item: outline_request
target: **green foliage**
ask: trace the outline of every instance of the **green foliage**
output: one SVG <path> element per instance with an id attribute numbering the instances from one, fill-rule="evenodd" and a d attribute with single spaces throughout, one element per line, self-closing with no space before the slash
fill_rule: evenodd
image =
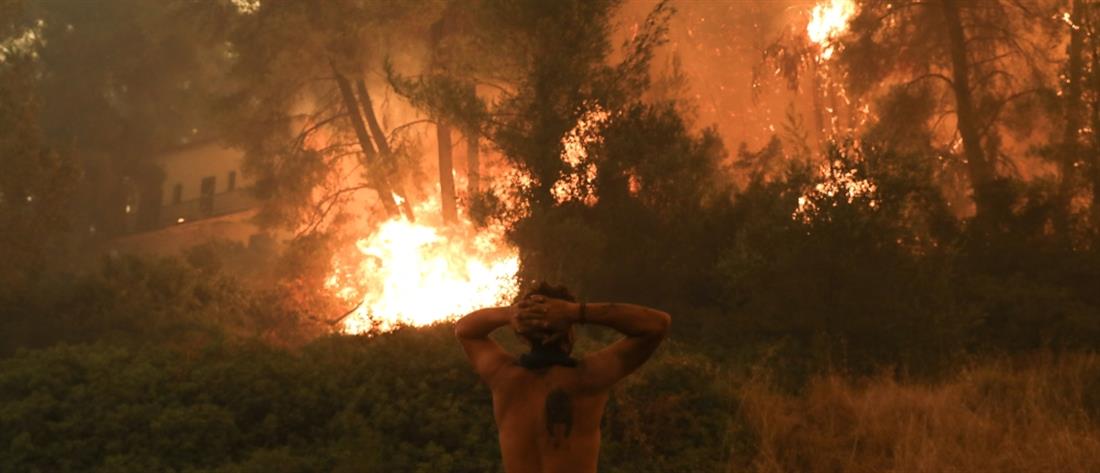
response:
<path id="1" fill-rule="evenodd" d="M 366 471 L 479 472 L 500 470 L 500 459 L 489 393 L 470 369 L 447 324 L 423 329 L 407 329 L 375 337 L 333 337 L 320 339 L 292 352 L 260 345 L 213 345 L 191 354 L 160 347 L 126 348 L 104 344 L 64 346 L 28 352 L 0 361 L 0 470 L 9 471 L 192 471 L 231 472 Z M 725 374 L 712 363 L 692 354 L 662 355 L 614 393 L 605 420 L 601 471 L 711 471 L 726 459 L 724 434 L 733 411 Z"/>
<path id="2" fill-rule="evenodd" d="M 724 216 L 730 207 L 726 186 L 717 179 L 724 153 L 723 145 L 711 129 L 692 134 L 669 104 L 651 106 L 637 104 L 614 118 L 604 131 L 602 143 L 590 148 L 588 158 L 598 169 L 593 205 L 584 204 L 578 195 L 560 205 L 536 212 L 516 223 L 511 236 L 523 252 L 524 278 L 562 281 L 588 297 L 618 300 L 627 298 L 645 303 L 688 301 L 697 297 L 713 297 L 712 263 L 726 238 Z"/>
<path id="3" fill-rule="evenodd" d="M 264 339 L 276 343 L 297 343 L 328 330 L 307 317 L 312 313 L 298 311 L 289 303 L 291 294 L 247 286 L 235 278 L 219 273 L 192 267 L 172 259 L 150 260 L 127 256 L 105 259 L 94 273 L 51 273 L 34 283 L 0 288 L 0 353 L 9 353 L 18 348 L 47 346 L 60 342 L 81 342 L 106 341 L 127 345 L 159 344 L 191 349 L 224 339 Z"/>
<path id="4" fill-rule="evenodd" d="M 833 148 L 828 174 L 816 177 L 810 168 L 794 164 L 782 180 L 769 183 L 756 181 L 739 196 L 734 213 L 739 224 L 719 264 L 724 283 L 725 302 L 760 337 L 780 344 L 786 354 L 780 356 L 792 369 L 800 365 L 862 367 L 884 363 L 902 362 L 909 366 L 935 367 L 936 358 L 958 348 L 967 319 L 957 317 L 950 305 L 950 284 L 945 282 L 944 255 L 935 248 L 946 236 L 914 223 L 924 221 L 939 222 L 944 207 L 917 187 L 897 187 L 895 183 L 921 181 L 903 166 L 872 166 L 884 162 L 905 162 L 899 155 L 860 157 L 852 148 Z M 876 182 L 875 191 L 853 191 L 852 182 Z"/>
<path id="5" fill-rule="evenodd" d="M 644 92 L 649 82 L 649 65 L 654 49 L 663 42 L 671 9 L 665 2 L 659 3 L 631 41 L 622 46 L 623 59 L 612 66 L 610 59 L 613 49 L 609 42 L 612 15 L 620 3 L 616 1 L 508 2 L 487 2 L 485 19 L 499 26 L 487 30 L 488 39 L 500 49 L 491 52 L 509 59 L 512 66 L 506 70 L 515 91 L 497 102 L 493 113 L 500 117 L 491 123 L 486 133 L 494 145 L 509 162 L 530 176 L 532 184 L 518 189 L 536 213 L 553 206 L 555 201 L 551 191 L 555 183 L 570 173 L 570 167 L 561 158 L 564 148 L 562 139 L 586 114 L 599 108 L 614 113 L 628 111 Z"/>

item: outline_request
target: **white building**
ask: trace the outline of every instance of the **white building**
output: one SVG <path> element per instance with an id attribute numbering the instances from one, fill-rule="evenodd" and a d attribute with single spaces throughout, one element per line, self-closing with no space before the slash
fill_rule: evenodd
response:
<path id="1" fill-rule="evenodd" d="M 234 149 L 226 148 L 212 142 L 207 142 L 184 147 L 162 155 L 156 159 L 164 174 L 158 219 L 159 227 L 190 222 L 237 213 L 252 209 L 258 204 L 247 189 L 250 184 L 243 177 L 240 170 L 244 154 Z"/>
<path id="2" fill-rule="evenodd" d="M 227 239 L 247 243 L 260 230 L 251 222 L 259 203 L 250 193 L 251 182 L 242 175 L 243 152 L 225 147 L 213 140 L 195 143 L 171 150 L 154 159 L 164 173 L 158 200 L 155 195 L 139 200 L 145 202 L 159 202 L 159 207 L 149 209 L 127 208 L 129 234 L 112 240 L 108 245 L 110 250 L 144 253 L 169 254 L 215 239 Z M 139 214 L 145 223 L 144 229 L 138 226 Z"/>

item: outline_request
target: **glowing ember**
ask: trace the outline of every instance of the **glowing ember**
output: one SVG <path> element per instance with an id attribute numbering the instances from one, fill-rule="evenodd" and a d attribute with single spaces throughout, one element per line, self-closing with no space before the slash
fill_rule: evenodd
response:
<path id="1" fill-rule="evenodd" d="M 0 38 L 0 64 L 4 64 L 10 57 L 21 55 L 28 55 L 33 58 L 37 58 L 38 54 L 37 50 L 45 44 L 43 33 L 46 24 L 44 20 L 38 19 L 33 28 L 24 29 L 20 34 L 9 38 Z"/>
<path id="2" fill-rule="evenodd" d="M 230 3 L 237 9 L 238 13 L 246 15 L 255 13 L 261 8 L 261 0 L 230 0 Z"/>
<path id="3" fill-rule="evenodd" d="M 1063 22 L 1069 26 L 1074 30 L 1079 30 L 1081 27 L 1081 25 L 1076 24 L 1073 20 L 1071 13 L 1067 12 L 1064 12 L 1060 15 L 1055 15 L 1054 18 Z"/>
<path id="4" fill-rule="evenodd" d="M 821 47 L 820 60 L 829 60 L 837 48 L 836 41 L 838 37 L 847 31 L 849 19 L 856 14 L 856 6 L 853 0 L 828 0 L 815 6 L 811 11 L 811 19 L 807 27 L 807 33 L 810 40 Z"/>
<path id="5" fill-rule="evenodd" d="M 449 226 L 431 226 L 396 218 L 382 223 L 372 235 L 357 241 L 358 254 L 351 258 L 356 262 L 349 267 L 338 264 L 327 285 L 350 304 L 360 304 L 343 322 L 343 330 L 348 333 L 364 333 L 373 329 L 388 331 L 402 325 L 422 326 L 451 319 L 481 307 L 511 303 L 518 290 L 515 277 L 519 264 L 518 253 L 504 241 L 502 228 L 492 228 L 479 230 L 467 221 Z M 430 202 L 417 208 L 417 215 L 438 214 L 438 203 Z"/>
<path id="6" fill-rule="evenodd" d="M 839 160 L 819 166 L 820 180 L 813 188 L 798 198 L 798 205 L 792 215 L 793 219 L 804 223 L 808 223 L 822 215 L 822 205 L 827 204 L 835 208 L 841 200 L 850 205 L 860 201 L 869 208 L 876 209 L 879 205 L 877 198 L 877 185 L 872 181 L 866 178 L 861 177 L 858 169 L 849 169 L 847 165 Z M 841 197 L 840 201 L 835 198 Z"/>
<path id="7" fill-rule="evenodd" d="M 588 147 L 602 141 L 600 131 L 610 118 L 610 113 L 597 104 L 582 115 L 575 126 L 563 137 L 561 142 L 563 146 L 561 158 L 573 171 L 565 176 L 554 185 L 551 191 L 558 203 L 564 202 L 580 194 L 580 190 L 591 190 L 595 182 L 597 170 L 595 164 L 588 161 Z M 589 205 L 595 205 L 595 196 L 589 192 L 585 197 L 584 202 Z"/>

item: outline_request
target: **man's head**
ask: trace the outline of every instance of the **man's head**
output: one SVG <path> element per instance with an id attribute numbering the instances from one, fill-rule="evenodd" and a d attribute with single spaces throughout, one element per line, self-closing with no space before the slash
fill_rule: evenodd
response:
<path id="1" fill-rule="evenodd" d="M 531 352 L 560 352 L 566 354 L 571 353 L 575 338 L 575 331 L 571 326 L 567 331 L 543 330 L 537 330 L 524 333 L 517 333 L 531 348 Z M 547 298 L 556 299 L 572 302 L 576 302 L 575 298 L 565 286 L 555 285 L 543 281 L 536 284 L 524 294 L 521 300 L 526 300 L 534 296 L 543 296 Z"/>

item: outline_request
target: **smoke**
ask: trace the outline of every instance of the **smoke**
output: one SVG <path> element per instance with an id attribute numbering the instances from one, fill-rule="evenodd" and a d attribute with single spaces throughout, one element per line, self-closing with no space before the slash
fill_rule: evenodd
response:
<path id="1" fill-rule="evenodd" d="M 773 135 L 781 131 L 791 105 L 809 123 L 812 106 L 809 94 L 803 90 L 788 90 L 784 81 L 771 70 L 756 79 L 763 79 L 762 86 L 754 89 L 754 72 L 764 64 L 763 51 L 783 35 L 803 34 L 814 1 L 738 1 L 724 2 L 673 2 L 677 12 L 670 25 L 668 42 L 654 63 L 656 80 L 669 75 L 677 63 L 687 83 L 680 98 L 691 102 L 696 127 L 716 126 L 728 148 L 735 148 L 742 142 L 755 149 L 764 146 Z M 620 34 L 627 35 L 657 2 L 649 0 L 636 0 L 625 3 L 620 13 Z"/>

